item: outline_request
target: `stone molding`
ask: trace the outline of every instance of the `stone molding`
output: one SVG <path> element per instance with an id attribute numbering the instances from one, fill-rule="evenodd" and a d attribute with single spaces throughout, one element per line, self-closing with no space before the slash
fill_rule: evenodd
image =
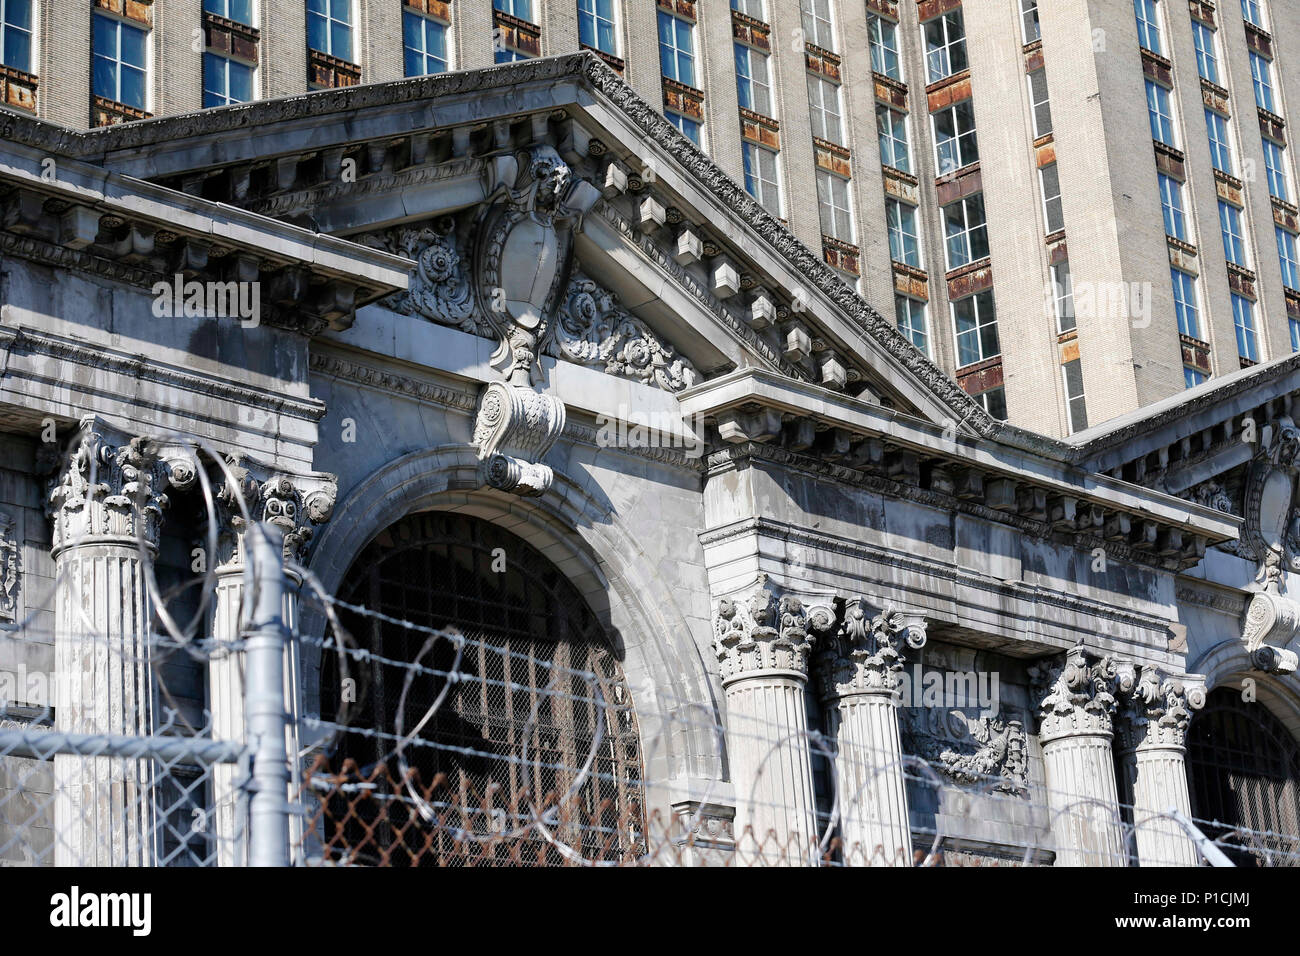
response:
<path id="1" fill-rule="evenodd" d="M 15 518 L 8 510 L 0 510 L 0 623 L 13 623 L 18 619 L 21 579 L 21 544 Z"/>

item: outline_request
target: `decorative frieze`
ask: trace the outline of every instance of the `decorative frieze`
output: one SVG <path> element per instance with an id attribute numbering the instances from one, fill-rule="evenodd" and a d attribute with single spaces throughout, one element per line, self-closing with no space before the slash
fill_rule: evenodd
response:
<path id="1" fill-rule="evenodd" d="M 7 511 L 0 510 L 0 623 L 14 623 L 18 617 L 21 564 L 21 550 L 16 521 L 13 515 Z"/>

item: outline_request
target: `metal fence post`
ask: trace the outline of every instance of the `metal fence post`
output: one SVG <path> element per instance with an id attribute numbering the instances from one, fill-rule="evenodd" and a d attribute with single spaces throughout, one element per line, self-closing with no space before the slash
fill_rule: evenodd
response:
<path id="1" fill-rule="evenodd" d="M 245 600 L 251 603 L 245 624 L 246 654 L 245 712 L 248 741 L 253 755 L 249 863 L 253 866 L 286 866 L 290 865 L 288 787 L 291 773 L 285 741 L 288 716 L 284 696 L 284 649 L 289 638 L 283 615 L 284 598 L 283 534 L 270 523 L 254 524 L 246 533 Z"/>

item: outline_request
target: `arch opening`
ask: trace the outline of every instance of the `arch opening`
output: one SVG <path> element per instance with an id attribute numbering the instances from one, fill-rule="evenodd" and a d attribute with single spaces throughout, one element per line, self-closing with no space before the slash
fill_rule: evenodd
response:
<path id="1" fill-rule="evenodd" d="M 345 576 L 339 596 L 394 620 L 341 610 L 341 621 L 355 642 L 373 655 L 368 684 L 349 716 L 352 731 L 338 734 L 330 760 L 332 772 L 395 789 L 391 800 L 350 801 L 345 788 L 328 798 L 340 805 L 325 808 L 322 841 L 331 855 L 358 863 L 401 865 L 460 865 L 468 862 L 551 866 L 580 857 L 587 860 L 629 859 L 642 851 L 644 790 L 640 734 L 628 686 L 610 637 L 579 591 L 547 557 L 522 539 L 483 519 L 462 513 L 430 511 L 409 515 L 382 531 L 358 555 Z M 345 708 L 337 653 L 329 651 L 321 662 L 321 715 L 332 720 Z M 455 631 L 465 639 L 459 651 L 454 641 L 394 622 Z"/>

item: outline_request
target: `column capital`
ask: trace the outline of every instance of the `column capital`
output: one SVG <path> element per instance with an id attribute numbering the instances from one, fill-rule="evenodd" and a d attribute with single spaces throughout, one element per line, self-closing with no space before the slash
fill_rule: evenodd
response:
<path id="1" fill-rule="evenodd" d="M 761 574 L 756 584 L 737 595 L 720 599 L 713 616 L 714 644 L 724 685 L 744 678 L 780 672 L 806 677 L 810 652 L 818 635 L 826 633 L 833 627 L 835 615 L 830 603 L 806 603 L 804 598 L 783 590 L 770 582 L 766 574 Z"/>
<path id="2" fill-rule="evenodd" d="M 1045 743 L 1064 737 L 1091 735 L 1112 735 L 1113 717 L 1117 707 L 1116 691 L 1125 689 L 1135 681 L 1132 665 L 1113 657 L 1091 654 L 1080 643 L 1060 657 L 1039 662 L 1029 668 L 1034 697 L 1040 701 L 1038 708 L 1040 740 Z"/>
<path id="3" fill-rule="evenodd" d="M 1207 700 L 1204 678 L 1191 676 L 1176 677 L 1163 674 L 1154 666 L 1141 666 L 1131 687 L 1120 694 L 1120 712 L 1121 720 L 1117 726 L 1121 750 L 1173 749 L 1184 750 L 1186 743 L 1186 733 L 1193 711 L 1201 709 Z"/>
<path id="4" fill-rule="evenodd" d="M 292 474 L 277 472 L 261 463 L 237 457 L 227 459 L 225 469 L 213 467 L 213 482 L 218 538 L 217 568 L 223 571 L 235 571 L 243 567 L 243 540 L 247 526 L 244 509 L 253 523 L 269 522 L 283 534 L 284 557 L 301 565 L 305 561 L 315 527 L 327 522 L 332 515 L 337 495 L 337 477 L 326 473 Z"/>
<path id="5" fill-rule="evenodd" d="M 72 545 L 113 544 L 136 547 L 142 539 L 151 552 L 157 549 L 163 509 L 168 505 L 167 489 L 189 487 L 197 477 L 193 454 L 182 446 L 161 444 L 141 436 L 132 436 L 97 417 L 84 418 L 60 451 L 44 456 L 43 464 L 52 474 L 47 487 L 46 511 L 53 524 L 52 550 L 55 555 Z"/>
<path id="6" fill-rule="evenodd" d="M 904 614 L 890 605 L 879 611 L 860 596 L 844 601 L 838 628 L 817 657 L 816 665 L 822 697 L 829 700 L 854 695 L 878 694 L 896 698 L 900 682 L 898 676 L 904 667 L 907 650 L 918 650 L 927 642 L 926 624 L 920 616 Z"/>

